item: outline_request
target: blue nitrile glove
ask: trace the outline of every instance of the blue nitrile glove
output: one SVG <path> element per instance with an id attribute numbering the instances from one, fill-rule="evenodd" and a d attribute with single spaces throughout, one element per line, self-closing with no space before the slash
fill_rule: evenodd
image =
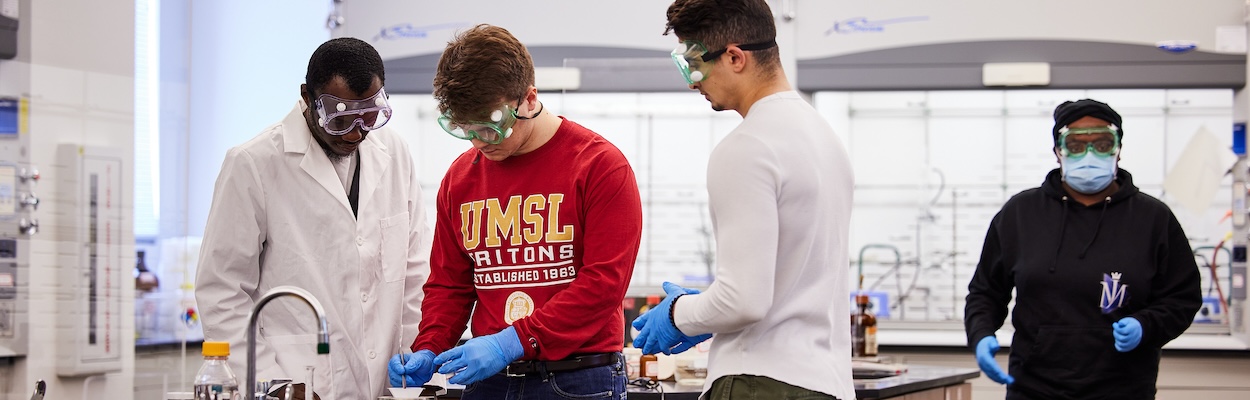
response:
<path id="1" fill-rule="evenodd" d="M 683 333 L 681 338 L 678 343 L 666 352 L 666 354 L 678 354 L 688 350 L 712 337 L 712 334 L 707 334 L 695 336 L 688 336 Z M 644 343 L 646 338 L 641 332 L 652 314 L 649 312 L 635 319 L 631 325 L 636 329 L 640 330 L 639 338 L 634 339 L 636 343 Z M 687 294 L 700 294 L 701 290 L 690 288 L 684 288 L 677 285 L 666 282 L 666 285 L 679 288 Z M 635 348 L 640 346 L 635 343 Z"/>
<path id="2" fill-rule="evenodd" d="M 986 376 L 995 382 L 1008 385 L 1014 383 L 1014 378 L 1003 371 L 999 366 L 995 360 L 994 355 L 999 349 L 999 345 L 995 336 L 986 336 L 979 341 L 976 347 L 976 358 L 979 366 Z"/>
<path id="3" fill-rule="evenodd" d="M 648 312 L 641 315 L 634 320 L 631 324 L 635 330 L 636 329 L 640 330 L 645 326 L 646 322 L 650 317 L 652 313 Z M 698 289 L 688 288 L 684 288 L 669 282 L 665 282 L 666 285 L 672 285 L 681 288 L 684 292 L 684 294 L 698 294 L 702 292 Z M 638 345 L 634 346 L 638 348 Z M 667 287 L 665 289 L 667 292 Z"/>
<path id="4" fill-rule="evenodd" d="M 434 372 L 435 362 L 434 364 L 435 354 L 429 350 L 422 350 L 412 354 L 402 355 L 405 362 L 401 362 L 401 355 L 397 354 L 392 357 L 388 365 L 388 374 L 391 387 L 399 387 L 406 384 L 409 387 L 420 387 L 430 380 Z"/>
<path id="5" fill-rule="evenodd" d="M 643 354 L 653 354 L 661 352 L 668 354 L 680 353 L 711 337 L 711 333 L 692 337 L 686 335 L 677 329 L 671 318 L 671 309 L 673 301 L 682 294 L 698 294 L 698 290 L 684 288 L 670 282 L 664 282 L 663 287 L 666 293 L 665 299 L 645 314 L 634 321 L 631 325 L 640 331 L 639 335 L 634 339 L 634 346 L 642 349 Z"/>
<path id="6" fill-rule="evenodd" d="M 472 338 L 462 345 L 444 352 L 434 359 L 434 364 L 441 365 L 437 372 L 445 374 L 455 373 L 455 376 L 449 379 L 449 383 L 467 385 L 484 379 L 501 371 L 510 363 L 524 356 L 524 350 L 514 327 L 510 326 L 499 333 Z"/>
<path id="7" fill-rule="evenodd" d="M 1125 317 L 1112 324 L 1116 350 L 1120 352 L 1127 352 L 1132 350 L 1140 344 L 1143 335 L 1141 323 L 1135 317 Z"/>
<path id="8" fill-rule="evenodd" d="M 683 334 L 681 340 L 675 345 L 668 350 L 665 354 L 677 354 L 682 353 L 696 346 L 712 337 L 712 334 L 707 334 L 695 336 L 688 336 Z"/>

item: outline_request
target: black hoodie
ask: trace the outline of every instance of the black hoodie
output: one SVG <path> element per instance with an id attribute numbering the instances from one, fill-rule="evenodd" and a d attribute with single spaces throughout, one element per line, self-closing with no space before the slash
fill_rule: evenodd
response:
<path id="1" fill-rule="evenodd" d="M 1011 319 L 1015 329 L 1009 361 L 1009 373 L 1016 381 L 1008 387 L 1007 399 L 1153 399 L 1162 346 L 1188 329 L 1201 305 L 1200 277 L 1188 239 L 1170 209 L 1161 201 L 1138 191 L 1127 171 L 1118 170 L 1119 191 L 1100 202 L 1086 207 L 1065 194 L 1059 169 L 1051 170 L 1041 187 L 1024 191 L 1010 198 L 991 222 L 966 301 L 965 324 L 968 342 L 973 349 L 982 338 L 993 335 L 1004 321 L 1014 287 L 1017 296 Z M 1114 348 L 1112 324 L 1129 315 L 1140 321 L 1143 333 L 1140 345 L 1123 354 Z"/>

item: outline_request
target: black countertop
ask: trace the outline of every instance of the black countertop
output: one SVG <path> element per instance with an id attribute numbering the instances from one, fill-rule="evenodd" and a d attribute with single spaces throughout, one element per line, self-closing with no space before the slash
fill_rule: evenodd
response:
<path id="1" fill-rule="evenodd" d="M 861 400 L 888 398 L 944 386 L 954 385 L 980 376 L 981 372 L 976 368 L 961 368 L 915 365 L 909 365 L 907 373 L 892 377 L 873 379 L 854 380 L 857 398 Z"/>
<path id="2" fill-rule="evenodd" d="M 958 368 L 916 365 L 909 365 L 907 373 L 892 377 L 873 379 L 855 379 L 854 383 L 857 399 L 866 400 L 894 397 L 934 388 L 957 384 L 980 376 L 980 371 L 975 368 Z M 702 391 L 702 386 L 681 385 L 667 381 L 661 381 L 659 391 L 632 385 L 628 386 L 628 397 L 632 400 L 661 400 L 661 389 L 665 400 L 697 400 Z M 439 398 L 460 398 L 460 387 L 448 388 L 448 394 Z"/>

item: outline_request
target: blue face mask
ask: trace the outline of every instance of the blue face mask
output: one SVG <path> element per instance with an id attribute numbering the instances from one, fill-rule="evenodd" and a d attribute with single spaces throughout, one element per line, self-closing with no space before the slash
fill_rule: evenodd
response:
<path id="1" fill-rule="evenodd" d="M 1088 152 L 1079 156 L 1065 156 L 1061 158 L 1063 179 L 1072 189 L 1084 194 L 1092 194 L 1100 192 L 1109 186 L 1114 179 L 1116 171 L 1116 159 L 1114 155 L 1105 156 Z"/>

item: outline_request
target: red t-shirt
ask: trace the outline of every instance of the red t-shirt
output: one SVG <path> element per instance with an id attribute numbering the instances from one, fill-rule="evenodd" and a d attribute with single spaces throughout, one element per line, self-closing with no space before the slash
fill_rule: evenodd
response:
<path id="1" fill-rule="evenodd" d="M 577 354 L 621 351 L 623 343 L 622 301 L 631 278 L 640 242 L 642 221 L 640 196 L 632 169 L 620 150 L 597 134 L 573 122 L 564 120 L 552 138 L 537 150 L 496 162 L 480 157 L 476 148 L 465 152 L 450 165 L 437 194 L 437 219 L 419 334 L 411 349 L 427 349 L 439 354 L 455 345 L 472 313 L 471 329 L 474 337 L 496 333 L 514 325 L 525 351 L 523 359 L 558 360 Z"/>

